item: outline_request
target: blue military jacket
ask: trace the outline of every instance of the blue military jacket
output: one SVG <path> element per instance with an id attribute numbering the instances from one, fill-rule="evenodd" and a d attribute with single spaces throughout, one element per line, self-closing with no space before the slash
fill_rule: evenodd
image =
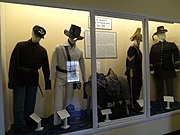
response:
<path id="1" fill-rule="evenodd" d="M 33 43 L 31 39 L 30 40 L 21 42 L 18 42 L 13 51 L 11 55 L 9 69 L 9 78 L 8 87 L 11 89 L 13 89 L 20 86 L 24 86 L 28 85 L 33 86 L 37 86 L 38 84 L 39 78 L 38 69 L 40 69 L 42 67 L 43 72 L 45 81 L 45 89 L 51 89 L 51 82 L 49 79 L 49 75 L 50 75 L 48 59 L 47 52 L 44 47 L 43 47 L 38 43 Z"/>
<path id="2" fill-rule="evenodd" d="M 150 70 L 154 70 L 154 74 L 156 78 L 171 78 L 176 77 L 176 74 L 175 69 L 178 69 L 179 67 L 179 52 L 178 48 L 175 43 L 171 42 L 163 41 L 164 42 L 159 41 L 159 42 L 155 44 L 151 47 L 150 54 Z"/>

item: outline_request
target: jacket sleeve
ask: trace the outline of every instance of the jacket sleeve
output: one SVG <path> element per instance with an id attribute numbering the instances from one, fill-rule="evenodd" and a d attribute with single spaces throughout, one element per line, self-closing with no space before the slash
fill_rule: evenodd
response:
<path id="1" fill-rule="evenodd" d="M 149 55 L 150 59 L 150 71 L 153 71 L 154 69 L 154 58 L 155 60 L 154 56 L 153 47 L 152 45 L 150 52 L 150 57 Z"/>
<path id="2" fill-rule="evenodd" d="M 83 54 L 82 52 L 80 59 L 79 58 L 80 70 L 81 68 L 83 82 L 86 82 L 86 72 L 85 63 L 83 55 Z"/>
<path id="3" fill-rule="evenodd" d="M 51 89 L 51 82 L 49 78 L 50 75 L 49 64 L 47 53 L 47 52 L 45 49 L 43 60 L 42 66 L 42 70 L 44 75 L 45 85 L 45 90 L 50 89 Z"/>
<path id="4" fill-rule="evenodd" d="M 180 60 L 179 59 L 179 50 L 175 43 L 171 43 L 173 44 L 173 57 L 175 68 L 175 69 L 179 69 Z"/>
<path id="5" fill-rule="evenodd" d="M 8 77 L 9 75 L 8 88 L 10 89 L 14 89 L 17 85 L 17 71 L 18 63 L 19 53 L 19 49 L 18 44 L 17 44 L 12 53 L 10 59 L 9 70 Z"/>
<path id="6" fill-rule="evenodd" d="M 135 59 L 135 51 L 134 47 L 130 46 L 132 47 L 129 47 L 127 54 L 126 68 L 129 69 L 135 69 L 136 62 Z"/>

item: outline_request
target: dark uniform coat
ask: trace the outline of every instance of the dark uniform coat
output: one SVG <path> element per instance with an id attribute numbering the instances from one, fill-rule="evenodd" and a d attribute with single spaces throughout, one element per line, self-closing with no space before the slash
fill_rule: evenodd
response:
<path id="1" fill-rule="evenodd" d="M 178 61 L 179 59 L 179 51 L 175 43 L 171 42 L 164 41 L 162 42 L 160 41 L 152 46 L 150 52 L 150 69 L 153 70 L 154 70 L 154 74 L 156 78 L 171 78 L 176 77 L 176 74 L 175 69 L 178 69 L 179 67 Z"/>
<path id="2" fill-rule="evenodd" d="M 130 46 L 127 53 L 126 66 L 126 70 L 125 74 L 127 77 L 129 86 L 132 90 L 133 97 L 134 103 L 134 107 L 137 99 L 138 100 L 139 98 L 142 85 L 142 54 L 140 50 L 137 46 L 133 45 L 134 46 Z M 130 74 L 130 70 L 134 71 L 133 72 L 133 76 L 131 78 Z M 131 81 L 132 79 L 132 83 Z"/>
<path id="3" fill-rule="evenodd" d="M 43 47 L 38 43 L 33 43 L 31 39 L 30 40 L 22 42 L 17 43 L 17 44 L 13 51 L 10 59 L 9 72 L 9 80 L 8 87 L 11 89 L 13 89 L 19 86 L 26 86 L 26 85 L 30 86 L 34 86 L 38 85 L 39 78 L 38 69 L 40 69 L 42 66 L 43 75 L 44 73 L 45 85 L 45 89 L 51 89 L 51 83 L 49 79 L 49 75 L 50 75 L 48 59 L 47 52 L 44 47 Z"/>
<path id="4" fill-rule="evenodd" d="M 137 77 L 137 76 L 141 78 L 142 78 L 142 54 L 139 48 L 133 45 L 134 46 L 130 46 L 127 53 L 126 66 L 126 70 L 125 75 L 129 77 L 130 75 L 130 69 L 134 70 L 133 71 L 133 77 Z"/>

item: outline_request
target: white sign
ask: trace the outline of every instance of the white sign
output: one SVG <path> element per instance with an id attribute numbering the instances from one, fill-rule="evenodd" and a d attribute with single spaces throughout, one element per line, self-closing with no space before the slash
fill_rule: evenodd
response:
<path id="1" fill-rule="evenodd" d="M 96 17 L 95 18 L 95 28 L 100 29 L 104 29 L 111 30 L 112 28 L 112 20 L 108 18 Z M 89 18 L 89 29 L 90 27 L 90 16 Z"/>
<path id="2" fill-rule="evenodd" d="M 71 116 L 70 115 L 67 111 L 68 110 L 64 109 L 60 111 L 57 111 L 57 114 L 61 117 L 59 118 L 64 119 Z"/>
<path id="3" fill-rule="evenodd" d="M 37 123 L 40 123 L 41 119 L 39 116 L 34 113 L 29 116 Z"/>
<path id="4" fill-rule="evenodd" d="M 164 101 L 169 102 L 174 102 L 174 97 L 172 96 L 164 96 L 163 99 L 164 97 Z"/>
<path id="5" fill-rule="evenodd" d="M 137 101 L 142 108 L 144 105 L 144 100 L 142 99 L 141 99 L 137 100 Z"/>
<path id="6" fill-rule="evenodd" d="M 102 115 L 112 114 L 110 113 L 112 113 L 111 109 L 103 109 L 105 110 L 101 110 Z"/>

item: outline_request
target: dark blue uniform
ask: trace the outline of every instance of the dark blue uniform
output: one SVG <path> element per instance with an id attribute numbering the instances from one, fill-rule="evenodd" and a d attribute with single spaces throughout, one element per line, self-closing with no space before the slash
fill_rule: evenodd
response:
<path id="1" fill-rule="evenodd" d="M 175 43 L 171 42 L 163 41 L 164 42 L 159 42 L 155 44 L 151 47 L 150 56 L 150 70 L 154 70 L 154 76 L 156 79 L 156 86 L 157 96 L 157 100 L 162 100 L 164 95 L 163 79 L 164 81 L 165 79 L 167 86 L 167 95 L 169 96 L 173 96 L 173 78 L 177 76 L 176 75 L 175 69 L 178 69 L 179 67 L 179 51 Z"/>
<path id="2" fill-rule="evenodd" d="M 21 42 L 17 43 L 17 44 L 12 53 L 10 61 L 9 72 L 9 78 L 8 87 L 13 90 L 13 103 L 14 123 L 14 128 L 17 130 L 23 129 L 28 125 L 32 125 L 32 121 L 29 116 L 34 112 L 35 103 L 36 99 L 36 95 L 39 78 L 38 69 L 42 68 L 44 76 L 45 82 L 45 89 L 51 89 L 51 83 L 49 79 L 49 75 L 50 75 L 48 59 L 47 55 L 47 51 L 38 43 L 33 43 L 31 39 L 27 41 Z"/>
<path id="3" fill-rule="evenodd" d="M 39 79 L 38 68 L 39 70 L 42 66 L 43 75 L 44 73 L 45 85 L 45 89 L 50 89 L 51 87 L 51 83 L 49 79 L 49 75 L 50 75 L 48 59 L 47 52 L 39 43 L 34 43 L 30 40 L 22 42 L 17 43 L 17 44 L 12 53 L 10 61 L 9 72 L 9 83 L 8 85 L 10 89 L 20 86 L 31 85 L 29 86 L 36 85 L 37 87 Z"/>

